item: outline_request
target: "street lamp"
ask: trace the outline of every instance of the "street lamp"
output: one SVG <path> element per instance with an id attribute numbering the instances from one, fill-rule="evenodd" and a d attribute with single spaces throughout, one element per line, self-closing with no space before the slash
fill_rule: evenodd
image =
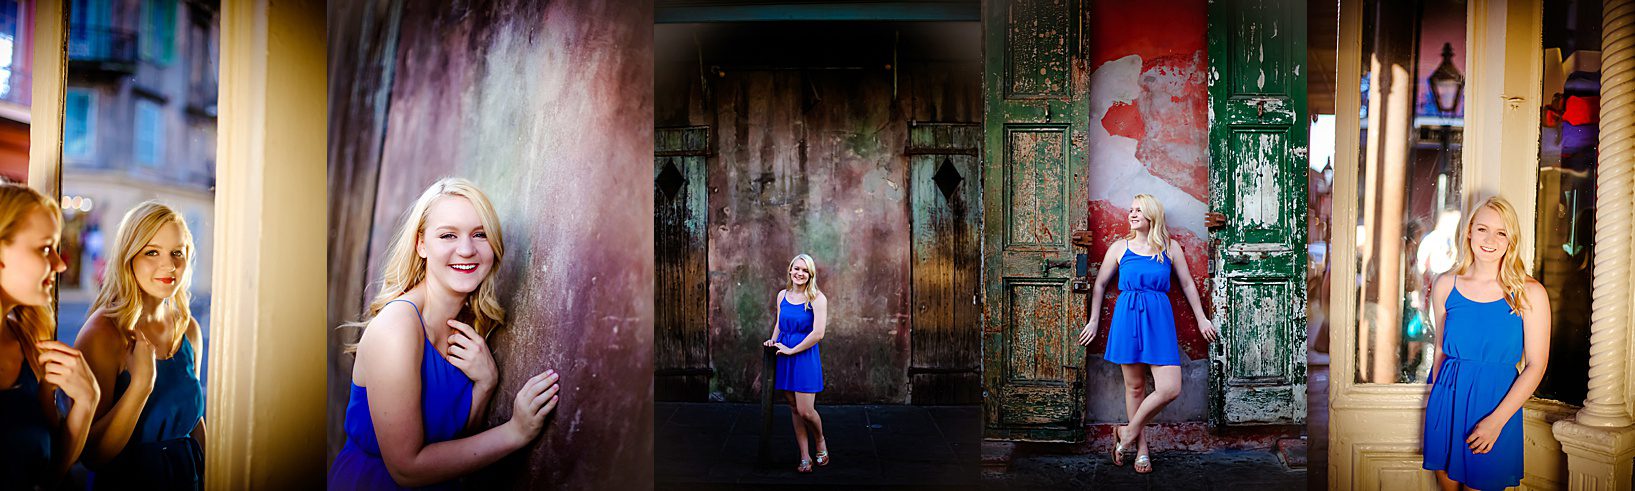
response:
<path id="1" fill-rule="evenodd" d="M 1435 104 L 1439 113 L 1444 116 L 1450 117 L 1454 115 L 1461 101 L 1464 82 L 1464 76 L 1452 62 L 1453 50 L 1450 43 L 1444 43 L 1441 55 L 1441 63 L 1428 78 Z M 1444 121 L 1439 130 L 1438 185 L 1439 201 L 1445 209 L 1457 206 L 1454 202 L 1454 193 L 1448 192 L 1448 187 L 1454 183 L 1450 151 L 1452 128 L 1448 121 Z"/>
<path id="2" fill-rule="evenodd" d="M 1438 111 L 1444 115 L 1452 115 L 1457 109 L 1461 99 L 1464 82 L 1464 76 L 1452 62 L 1453 51 L 1450 43 L 1444 43 L 1441 55 L 1442 59 L 1440 64 L 1428 78 Z"/>

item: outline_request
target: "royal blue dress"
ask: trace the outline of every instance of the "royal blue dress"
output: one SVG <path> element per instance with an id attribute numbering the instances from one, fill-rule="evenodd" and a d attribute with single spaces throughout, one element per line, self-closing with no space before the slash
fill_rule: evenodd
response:
<path id="1" fill-rule="evenodd" d="M 389 490 L 408 489 L 394 482 L 385 466 L 370 413 L 366 388 L 353 383 L 350 389 L 350 398 L 345 415 L 344 429 L 347 439 L 328 474 L 328 488 L 352 490 Z M 440 354 L 430 340 L 426 338 L 420 367 L 422 423 L 426 445 L 455 439 L 466 425 L 471 409 L 473 382 L 461 371 Z M 458 489 L 458 481 L 451 481 L 416 489 Z M 399 300 L 413 305 L 419 318 L 418 307 L 406 300 Z M 422 318 L 420 327 L 425 331 Z"/>
<path id="2" fill-rule="evenodd" d="M 47 417 L 41 405 L 39 392 L 42 387 L 26 359 L 21 362 L 21 370 L 12 386 L 0 391 L 0 476 L 5 476 L 6 483 L 0 483 L 0 489 L 15 486 L 26 489 L 41 483 L 41 479 L 52 471 L 53 437 Z"/>
<path id="3" fill-rule="evenodd" d="M 1523 474 L 1523 428 L 1519 410 L 1506 422 L 1492 448 L 1486 454 L 1473 454 L 1466 441 L 1476 424 L 1493 412 L 1508 392 L 1518 375 L 1517 365 L 1525 352 L 1522 317 L 1510 312 L 1510 307 L 1504 299 L 1487 302 L 1475 302 L 1463 296 L 1455 284 L 1446 302 L 1442 348 L 1446 356 L 1433 381 L 1427 404 L 1424 425 L 1424 470 L 1445 470 L 1450 478 L 1474 489 L 1495 490 L 1517 486 Z"/>
<path id="4" fill-rule="evenodd" d="M 1179 348 L 1173 312 L 1168 296 L 1173 263 L 1165 252 L 1155 257 L 1143 256 L 1127 249 L 1119 261 L 1118 273 L 1120 294 L 1117 298 L 1109 331 L 1104 359 L 1115 364 L 1179 365 L 1183 362 Z"/>
<path id="5" fill-rule="evenodd" d="M 202 489 L 203 456 L 202 447 L 190 436 L 204 415 L 205 395 L 196 370 L 196 357 L 190 341 L 184 339 L 174 355 L 167 359 L 156 361 L 153 388 L 126 445 L 117 456 L 94 471 L 93 489 Z M 114 397 L 115 402 L 125 393 L 131 383 L 129 371 L 122 371 L 116 378 Z"/>
<path id="6" fill-rule="evenodd" d="M 818 343 L 795 355 L 778 355 L 775 377 L 775 389 L 803 393 L 815 393 L 823 391 L 823 376 Z M 816 313 L 806 307 L 812 299 L 802 304 L 794 304 L 785 299 L 780 301 L 778 324 L 779 335 L 777 342 L 793 349 L 812 332 Z"/>

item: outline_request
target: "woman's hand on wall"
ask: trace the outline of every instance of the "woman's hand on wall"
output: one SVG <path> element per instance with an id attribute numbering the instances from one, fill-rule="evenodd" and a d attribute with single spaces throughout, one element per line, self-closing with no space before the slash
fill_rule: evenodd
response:
<path id="1" fill-rule="evenodd" d="M 447 323 L 453 330 L 448 339 L 450 362 L 469 377 L 478 389 L 490 389 L 497 384 L 498 375 L 493 356 L 483 337 L 467 324 L 451 319 Z"/>
<path id="2" fill-rule="evenodd" d="M 777 344 L 778 344 L 774 338 L 770 339 L 768 339 L 763 342 L 763 346 L 768 347 L 772 347 Z"/>
<path id="3" fill-rule="evenodd" d="M 1218 330 L 1214 327 L 1209 319 L 1202 316 L 1196 317 L 1199 331 L 1203 338 L 1208 342 L 1213 343 L 1217 341 L 1219 337 Z"/>
<path id="4" fill-rule="evenodd" d="M 1099 314 L 1097 315 L 1092 315 L 1088 322 L 1081 331 L 1078 344 L 1087 347 L 1095 338 L 1098 333 L 1099 327 Z"/>
<path id="5" fill-rule="evenodd" d="M 524 441 L 531 441 L 542 431 L 546 417 L 558 406 L 559 374 L 553 370 L 548 370 L 531 378 L 518 392 L 514 400 L 512 417 L 508 422 L 514 432 Z"/>

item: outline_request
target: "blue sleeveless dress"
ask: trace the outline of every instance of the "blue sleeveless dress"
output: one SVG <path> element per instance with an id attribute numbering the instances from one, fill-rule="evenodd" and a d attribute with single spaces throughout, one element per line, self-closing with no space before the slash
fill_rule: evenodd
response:
<path id="1" fill-rule="evenodd" d="M 95 471 L 93 485 L 94 489 L 202 489 L 203 451 L 190 435 L 204 415 L 205 393 L 195 370 L 196 358 L 191 342 L 184 339 L 174 355 L 167 359 L 156 361 L 154 386 L 126 445 L 118 455 Z M 124 394 L 131 384 L 129 372 L 122 371 L 116 378 L 114 401 Z"/>
<path id="2" fill-rule="evenodd" d="M 1166 252 L 1155 258 L 1141 255 L 1127 249 L 1119 261 L 1118 275 L 1120 292 L 1115 305 L 1104 357 L 1107 361 L 1118 364 L 1179 365 L 1183 362 L 1179 348 L 1173 311 L 1168 296 L 1173 264 Z"/>
<path id="3" fill-rule="evenodd" d="M 52 433 L 39 399 L 41 386 L 26 358 L 21 364 L 21 369 L 13 385 L 0 391 L 0 476 L 5 476 L 6 483 L 0 483 L 0 489 L 15 486 L 29 488 L 38 484 L 51 471 L 53 454 Z"/>
<path id="4" fill-rule="evenodd" d="M 1502 299 L 1491 302 L 1474 302 L 1463 296 L 1455 285 L 1447 299 L 1442 346 L 1446 357 L 1439 369 L 1428 397 L 1424 425 L 1424 470 L 1445 470 L 1450 478 L 1474 489 L 1486 490 L 1517 486 L 1523 474 L 1523 428 L 1520 410 L 1506 422 L 1492 448 L 1485 454 L 1473 454 L 1465 441 L 1476 424 L 1493 412 L 1508 392 L 1518 375 L 1517 364 L 1524 355 L 1523 318 L 1510 312 L 1510 306 Z"/>
<path id="5" fill-rule="evenodd" d="M 408 489 L 394 482 L 385 466 L 369 408 L 367 390 L 353 383 L 350 389 L 350 400 L 346 409 L 344 427 L 346 442 L 334 461 L 328 476 L 328 489 L 365 490 L 389 490 Z M 464 428 L 471 412 L 473 382 L 439 353 L 429 339 L 425 339 L 420 367 L 422 424 L 425 445 L 455 439 Z M 457 480 L 416 489 L 459 489 Z M 399 300 L 413 305 L 419 317 L 418 307 L 406 300 Z M 421 327 L 424 334 L 424 322 L 421 318 Z"/>
<path id="6" fill-rule="evenodd" d="M 775 377 L 775 389 L 780 390 L 805 393 L 815 393 L 823 391 L 823 376 L 818 343 L 799 353 L 788 356 L 778 355 Z M 788 347 L 793 348 L 803 341 L 812 331 L 815 317 L 814 311 L 808 309 L 806 304 L 796 304 L 781 299 L 778 320 L 779 337 L 776 341 Z"/>

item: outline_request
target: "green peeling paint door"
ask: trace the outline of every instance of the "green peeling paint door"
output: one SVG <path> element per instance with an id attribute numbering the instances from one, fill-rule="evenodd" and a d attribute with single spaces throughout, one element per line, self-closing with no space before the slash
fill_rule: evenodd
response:
<path id="1" fill-rule="evenodd" d="M 1079 2 L 1067 0 L 987 1 L 984 14 L 985 86 L 983 189 L 983 262 L 984 308 L 983 343 L 985 436 L 1001 440 L 1076 441 L 1083 439 L 1085 350 L 1076 345 L 1076 334 L 1086 320 L 1084 299 L 1072 292 L 1075 252 L 1071 235 L 1084 226 L 1088 212 L 1086 175 L 1087 77 L 1081 42 L 1082 13 Z"/>
<path id="2" fill-rule="evenodd" d="M 1302 424 L 1306 414 L 1306 234 L 1308 125 L 1306 94 L 1306 4 L 1292 1 L 1215 0 L 1209 6 L 1208 46 L 1210 63 L 1210 192 L 1212 209 L 1227 216 L 1225 226 L 1214 231 L 1212 267 L 1214 318 L 1223 340 L 1211 346 L 1211 419 L 1217 425 Z"/>
<path id="3" fill-rule="evenodd" d="M 967 405 L 980 403 L 981 384 L 980 229 L 982 211 L 979 150 L 982 137 L 981 124 L 915 123 L 910 125 L 907 152 L 910 163 L 912 266 L 911 363 L 909 370 L 912 403 L 916 405 Z"/>
<path id="4" fill-rule="evenodd" d="M 707 198 L 705 171 L 709 132 L 707 127 L 656 128 L 654 169 L 655 247 L 655 399 L 667 401 L 706 401 L 711 374 L 707 321 Z"/>

